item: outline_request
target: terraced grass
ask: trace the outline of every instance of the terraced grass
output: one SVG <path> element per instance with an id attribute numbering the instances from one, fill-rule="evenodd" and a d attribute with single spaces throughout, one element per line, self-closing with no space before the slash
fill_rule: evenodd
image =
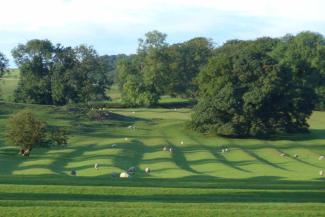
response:
<path id="1" fill-rule="evenodd" d="M 70 113 L 61 108 L 32 105 L 27 106 L 50 124 L 69 127 L 71 134 L 70 144 L 65 148 L 36 148 L 28 159 L 17 155 L 17 149 L 5 146 L 3 138 L 6 118 L 12 113 L 26 106 L 25 105 L 7 104 L 0 104 L 0 190 L 0 216 L 155 216 L 325 216 L 325 179 L 319 176 L 319 171 L 325 168 L 325 162 L 318 159 L 320 155 L 325 155 L 325 112 L 315 112 L 310 120 L 311 133 L 303 135 L 288 135 L 270 140 L 244 139 L 230 139 L 198 134 L 186 128 L 186 123 L 190 117 L 191 109 L 112 109 L 112 111 L 128 118 L 116 118 L 100 122 L 90 121 L 76 113 Z M 112 172 L 120 172 L 134 165 L 138 170 L 135 176 L 128 180 L 110 177 Z M 164 146 L 173 147 L 175 152 L 166 152 L 162 150 Z M 68 176 L 72 168 L 77 170 L 77 177 Z M 220 153 L 223 147 L 229 147 L 230 153 Z M 147 175 L 143 170 L 149 166 L 153 173 Z M 99 170 L 94 169 L 95 162 L 100 164 Z M 129 125 L 136 126 L 136 130 L 127 129 Z M 117 144 L 117 148 L 112 148 L 111 144 Z M 284 152 L 288 157 L 279 156 Z M 294 158 L 293 154 L 298 154 L 299 158 Z"/>

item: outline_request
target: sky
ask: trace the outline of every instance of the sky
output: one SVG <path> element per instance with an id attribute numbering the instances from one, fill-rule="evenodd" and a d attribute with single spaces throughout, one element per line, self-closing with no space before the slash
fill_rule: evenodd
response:
<path id="1" fill-rule="evenodd" d="M 20 43 L 24 43 L 32 39 L 48 39 L 55 43 L 60 43 L 66 46 L 75 46 L 81 44 L 86 44 L 94 47 L 101 55 L 105 54 L 134 53 L 137 47 L 138 39 L 143 37 L 147 31 L 157 30 L 168 34 L 167 43 L 174 43 L 182 42 L 198 36 L 210 38 L 218 45 L 230 39 L 252 39 L 264 36 L 279 37 L 289 33 L 294 34 L 307 30 L 317 32 L 325 35 L 325 0 L 105 0 L 0 0 L 0 52 L 4 53 L 10 60 L 12 66 L 11 50 Z"/>

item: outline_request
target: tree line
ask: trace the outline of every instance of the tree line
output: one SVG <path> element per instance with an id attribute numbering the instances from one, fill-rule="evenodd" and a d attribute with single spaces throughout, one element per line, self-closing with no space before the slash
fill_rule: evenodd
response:
<path id="1" fill-rule="evenodd" d="M 215 46 L 212 40 L 202 37 L 197 37 L 182 43 L 170 44 L 166 43 L 167 35 L 157 31 L 152 31 L 145 34 L 144 38 L 139 40 L 137 52 L 133 55 L 99 56 L 93 48 L 83 45 L 73 48 L 60 45 L 53 45 L 49 40 L 32 40 L 15 48 L 12 53 L 21 73 L 21 77 L 15 95 L 15 101 L 20 102 L 63 105 L 71 102 L 76 103 L 107 99 L 105 92 L 116 81 L 122 95 L 123 102 L 129 106 L 152 106 L 158 104 L 161 96 L 168 95 L 175 97 L 191 98 L 197 101 L 192 117 L 191 127 L 199 131 L 229 136 L 261 136 L 279 132 L 302 132 L 307 131 L 308 127 L 307 119 L 314 109 L 325 109 L 325 40 L 322 34 L 311 32 L 302 32 L 296 35 L 286 35 L 280 38 L 265 37 L 254 40 L 229 40 L 221 46 Z M 0 54 L 0 73 L 3 74 L 7 65 L 7 59 Z"/>

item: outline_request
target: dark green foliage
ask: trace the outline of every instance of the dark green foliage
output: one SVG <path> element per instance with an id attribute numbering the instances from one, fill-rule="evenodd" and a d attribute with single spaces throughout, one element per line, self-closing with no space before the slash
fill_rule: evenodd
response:
<path id="1" fill-rule="evenodd" d="M 55 127 L 50 130 L 50 140 L 54 145 L 59 146 L 66 146 L 68 143 L 68 133 L 66 129 L 62 128 Z"/>
<path id="2" fill-rule="evenodd" d="M 168 56 L 166 52 L 166 48 L 167 44 L 165 43 L 166 35 L 157 31 L 147 32 L 145 40 L 140 38 L 138 52 L 136 56 L 127 59 L 125 58 L 120 61 L 117 66 L 119 87 L 122 94 L 122 98 L 125 103 L 131 106 L 149 106 L 157 104 L 163 91 L 164 85 L 165 84 L 168 70 Z"/>
<path id="3" fill-rule="evenodd" d="M 41 144 L 42 141 L 45 137 L 46 123 L 38 119 L 31 111 L 27 110 L 23 110 L 10 117 L 7 123 L 6 139 L 8 144 L 14 146 L 18 146 L 24 149 L 31 149 L 36 146 Z"/>
<path id="4" fill-rule="evenodd" d="M 207 63 L 208 59 L 211 55 L 213 49 L 212 42 L 204 38 L 195 38 L 186 42 L 169 46 L 165 41 L 167 35 L 157 31 L 147 32 L 144 39 L 139 39 L 139 46 L 137 55 L 130 58 L 121 60 L 117 65 L 119 87 L 122 93 L 123 101 L 130 106 L 139 106 L 143 105 L 148 106 L 156 105 L 161 95 L 167 94 L 173 96 L 194 97 L 197 87 L 194 80 L 203 65 Z"/>
<path id="5" fill-rule="evenodd" d="M 0 52 L 0 77 L 2 77 L 7 68 L 8 64 L 8 60 L 5 56 L 5 55 Z"/>
<path id="6" fill-rule="evenodd" d="M 112 83 L 107 75 L 109 70 L 105 59 L 100 57 L 93 48 L 82 45 L 76 48 L 64 47 L 60 45 L 53 46 L 51 42 L 47 40 L 31 40 L 25 45 L 18 45 L 12 52 L 16 62 L 19 67 L 21 74 L 21 78 L 15 95 L 16 101 L 29 103 L 50 104 L 63 105 L 70 102 L 77 103 L 106 99 L 105 92 Z"/>
<path id="7" fill-rule="evenodd" d="M 314 93 L 312 89 L 303 85 L 295 80 L 290 68 L 279 63 L 269 55 L 269 54 L 278 41 L 266 38 L 255 41 L 234 41 L 227 43 L 216 51 L 216 55 L 211 59 L 207 65 L 201 72 L 198 78 L 200 91 L 199 104 L 195 107 L 192 119 L 192 125 L 194 129 L 203 132 L 215 133 L 226 136 L 266 136 L 270 134 L 281 132 L 299 132 L 308 130 L 308 125 L 306 120 L 311 114 L 314 107 Z"/>
<path id="8" fill-rule="evenodd" d="M 208 62 L 209 57 L 211 57 L 213 49 L 213 45 L 211 41 L 205 38 L 195 38 L 186 42 L 169 46 L 168 50 L 169 60 L 169 68 L 168 81 L 165 86 L 165 93 L 173 96 L 190 97 L 194 97 L 197 90 L 197 86 L 194 80 L 202 67 Z"/>
<path id="9" fill-rule="evenodd" d="M 290 68 L 293 74 L 293 77 L 295 81 L 300 83 L 305 86 L 315 89 L 317 96 L 317 109 L 325 109 L 325 39 L 323 35 L 317 33 L 309 32 L 302 32 L 295 36 L 287 35 L 281 39 L 281 41 L 273 52 L 273 56 L 282 64 Z"/>

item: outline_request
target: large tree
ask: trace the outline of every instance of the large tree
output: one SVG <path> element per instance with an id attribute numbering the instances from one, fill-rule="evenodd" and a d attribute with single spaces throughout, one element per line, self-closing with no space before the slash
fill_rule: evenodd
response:
<path id="1" fill-rule="evenodd" d="M 99 56 L 95 50 L 91 47 L 82 45 L 74 48 L 68 47 L 64 47 L 59 44 L 55 46 L 48 40 L 32 40 L 23 45 L 18 45 L 12 52 L 16 62 L 19 67 L 21 74 L 21 78 L 15 95 L 16 101 L 31 103 L 64 105 L 69 102 L 73 102 L 77 103 L 105 99 L 105 92 L 112 83 L 108 76 L 108 69 L 105 60 Z"/>
<path id="2" fill-rule="evenodd" d="M 139 105 L 149 106 L 157 104 L 159 100 L 160 96 L 163 92 L 166 81 L 168 70 L 168 56 L 166 50 L 167 44 L 165 41 L 167 35 L 156 31 L 145 33 L 145 39 L 139 39 L 139 45 L 137 55 L 131 58 L 125 58 L 119 61 L 117 69 L 118 73 L 118 77 L 119 87 L 122 94 L 122 98 L 124 102 L 131 106 L 141 106 Z"/>
<path id="3" fill-rule="evenodd" d="M 314 102 L 312 101 L 314 94 L 313 90 L 299 83 L 295 82 L 291 69 L 281 64 L 271 57 L 270 53 L 278 41 L 267 38 L 263 38 L 256 41 L 232 41 L 226 44 L 217 50 L 215 55 L 199 74 L 198 80 L 200 92 L 198 105 L 194 108 L 194 112 L 192 116 L 192 127 L 197 130 L 203 132 L 215 133 L 226 136 L 264 136 L 279 132 L 299 132 L 308 130 L 308 125 L 306 120 L 311 114 L 314 107 Z"/>
<path id="4" fill-rule="evenodd" d="M 12 52 L 15 61 L 19 68 L 21 77 L 15 95 L 16 101 L 28 102 L 29 103 L 51 104 L 53 103 L 51 95 L 51 68 L 53 64 L 53 59 L 55 48 L 50 41 L 46 40 L 36 40 L 38 39 L 27 42 L 25 45 L 21 44 L 16 47 Z"/>
<path id="5" fill-rule="evenodd" d="M 302 85 L 314 88 L 317 95 L 317 107 L 320 109 L 325 109 L 325 39 L 323 35 L 317 33 L 309 32 L 302 32 L 295 36 L 287 35 L 281 39 L 281 41 L 273 52 L 273 56 L 282 64 L 285 65 L 291 69 L 294 80 Z"/>
<path id="6" fill-rule="evenodd" d="M 2 77 L 6 70 L 8 66 L 8 60 L 5 55 L 0 52 L 0 78 Z"/>
<path id="7" fill-rule="evenodd" d="M 169 61 L 169 73 L 167 77 L 167 81 L 165 86 L 165 93 L 172 96 L 190 97 L 194 97 L 197 90 L 197 84 L 195 83 L 195 79 L 198 74 L 200 70 L 208 61 L 212 54 L 213 50 L 213 45 L 212 41 L 201 37 L 197 37 L 183 43 L 171 45 L 168 49 Z"/>

